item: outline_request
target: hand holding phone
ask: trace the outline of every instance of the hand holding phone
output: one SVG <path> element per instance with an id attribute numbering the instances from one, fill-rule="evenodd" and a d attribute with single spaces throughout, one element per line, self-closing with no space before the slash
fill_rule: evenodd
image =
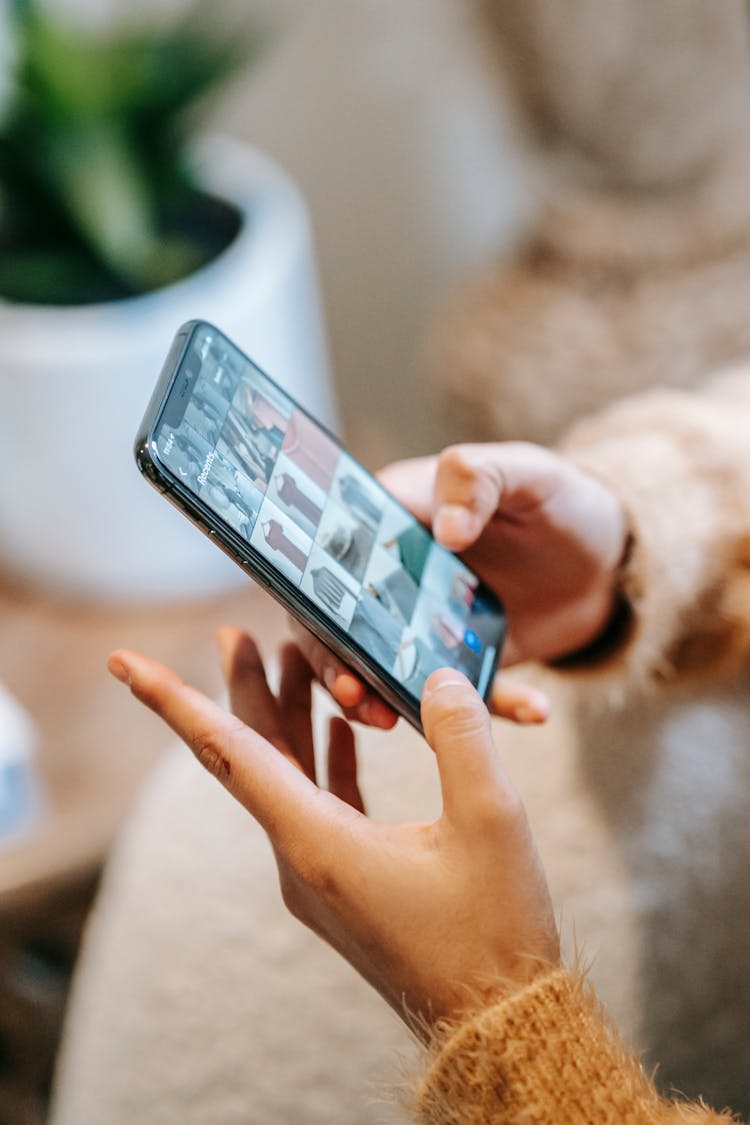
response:
<path id="1" fill-rule="evenodd" d="M 421 730 L 419 707 L 423 687 L 431 672 L 446 665 L 461 670 L 485 699 L 490 692 L 507 625 L 501 603 L 468 566 L 434 540 L 429 531 L 350 456 L 338 441 L 211 324 L 193 321 L 179 331 L 135 442 L 138 466 L 148 479 L 279 601 L 326 646 L 395 709 Z"/>
<path id="2" fill-rule="evenodd" d="M 502 652 L 502 666 L 563 656 L 582 651 L 607 629 L 611 644 L 623 639 L 627 616 L 619 615 L 616 636 L 611 629 L 622 574 L 620 567 L 628 546 L 628 522 L 620 499 L 606 483 L 555 452 L 529 443 L 503 442 L 451 446 L 438 455 L 397 462 L 380 471 L 378 480 L 447 547 L 456 551 L 493 591 L 501 591 L 511 627 Z M 549 702 L 540 690 L 502 672 L 496 674 L 489 701 L 496 715 L 522 723 L 544 723 L 549 713 Z M 344 673 L 327 650 L 297 628 L 295 638 L 323 683 L 333 683 L 331 691 L 339 703 L 351 707 L 365 687 Z M 375 725 L 383 725 L 370 715 L 370 700 L 365 696 L 361 706 L 347 713 Z"/>

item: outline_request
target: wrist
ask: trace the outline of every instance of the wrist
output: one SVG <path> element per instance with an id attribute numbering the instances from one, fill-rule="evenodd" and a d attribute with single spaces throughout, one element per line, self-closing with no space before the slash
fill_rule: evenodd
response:
<path id="1" fill-rule="evenodd" d="M 634 612 L 626 591 L 626 580 L 635 542 L 634 535 L 626 522 L 618 562 L 598 586 L 597 590 L 590 594 L 588 604 L 582 615 L 589 624 L 578 636 L 575 643 L 568 650 L 549 661 L 551 665 L 561 668 L 587 667 L 602 663 L 627 643 L 634 627 Z"/>

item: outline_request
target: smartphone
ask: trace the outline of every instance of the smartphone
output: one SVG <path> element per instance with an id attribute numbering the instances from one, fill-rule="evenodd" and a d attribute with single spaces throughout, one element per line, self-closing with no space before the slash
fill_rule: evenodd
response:
<path id="1" fill-rule="evenodd" d="M 211 323 L 191 320 L 177 333 L 136 439 L 135 458 L 143 475 L 407 720 L 420 730 L 420 698 L 429 673 L 446 665 L 462 670 L 485 699 L 491 687 L 506 630 L 506 618 L 499 600 L 460 559 L 446 549 L 344 449 L 338 440 Z"/>

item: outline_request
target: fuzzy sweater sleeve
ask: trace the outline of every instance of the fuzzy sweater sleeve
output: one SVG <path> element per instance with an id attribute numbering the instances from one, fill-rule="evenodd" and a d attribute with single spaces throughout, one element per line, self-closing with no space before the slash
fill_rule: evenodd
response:
<path id="1" fill-rule="evenodd" d="M 633 530 L 633 549 L 623 572 L 622 590 L 633 611 L 633 628 L 606 656 L 578 668 L 608 678 L 612 700 L 690 677 L 723 674 L 740 666 L 750 655 L 750 371 L 750 366 L 723 376 L 703 392 L 656 390 L 623 401 L 574 428 L 562 450 L 582 467 L 607 482 L 622 499 Z"/>
<path id="2" fill-rule="evenodd" d="M 414 1117 L 421 1125 L 598 1125 L 725 1125 L 734 1118 L 716 1113 L 703 1106 L 662 1099 L 633 1056 L 628 1053 L 606 1021 L 591 991 L 576 977 L 562 969 L 545 976 L 523 990 L 484 1009 L 440 1037 L 441 1046 L 436 1049 L 415 1094 Z"/>

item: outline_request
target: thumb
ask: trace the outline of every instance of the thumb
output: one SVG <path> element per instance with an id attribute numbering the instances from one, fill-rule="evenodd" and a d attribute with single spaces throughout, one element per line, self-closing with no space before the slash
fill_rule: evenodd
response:
<path id="1" fill-rule="evenodd" d="M 555 484 L 554 460 L 547 450 L 527 443 L 510 442 L 506 443 L 455 445 L 445 450 L 438 459 L 433 502 L 433 531 L 437 539 L 450 549 L 456 551 L 465 550 L 475 542 L 495 514 L 527 513 L 542 504 L 549 496 Z"/>
<path id="2" fill-rule="evenodd" d="M 498 757 L 491 734 L 490 717 L 485 704 L 468 680 L 453 668 L 435 671 L 428 679 L 422 696 L 421 713 L 426 740 L 435 753 L 439 771 L 445 817 L 456 825 L 474 825 L 480 812 L 488 807 L 503 807 L 509 798 L 515 799 L 515 791 Z"/>
<path id="3" fill-rule="evenodd" d="M 430 525 L 432 517 L 432 503 L 434 491 L 437 460 L 436 456 L 430 456 L 404 460 L 387 465 L 377 473 L 377 479 L 396 499 L 422 523 Z"/>

